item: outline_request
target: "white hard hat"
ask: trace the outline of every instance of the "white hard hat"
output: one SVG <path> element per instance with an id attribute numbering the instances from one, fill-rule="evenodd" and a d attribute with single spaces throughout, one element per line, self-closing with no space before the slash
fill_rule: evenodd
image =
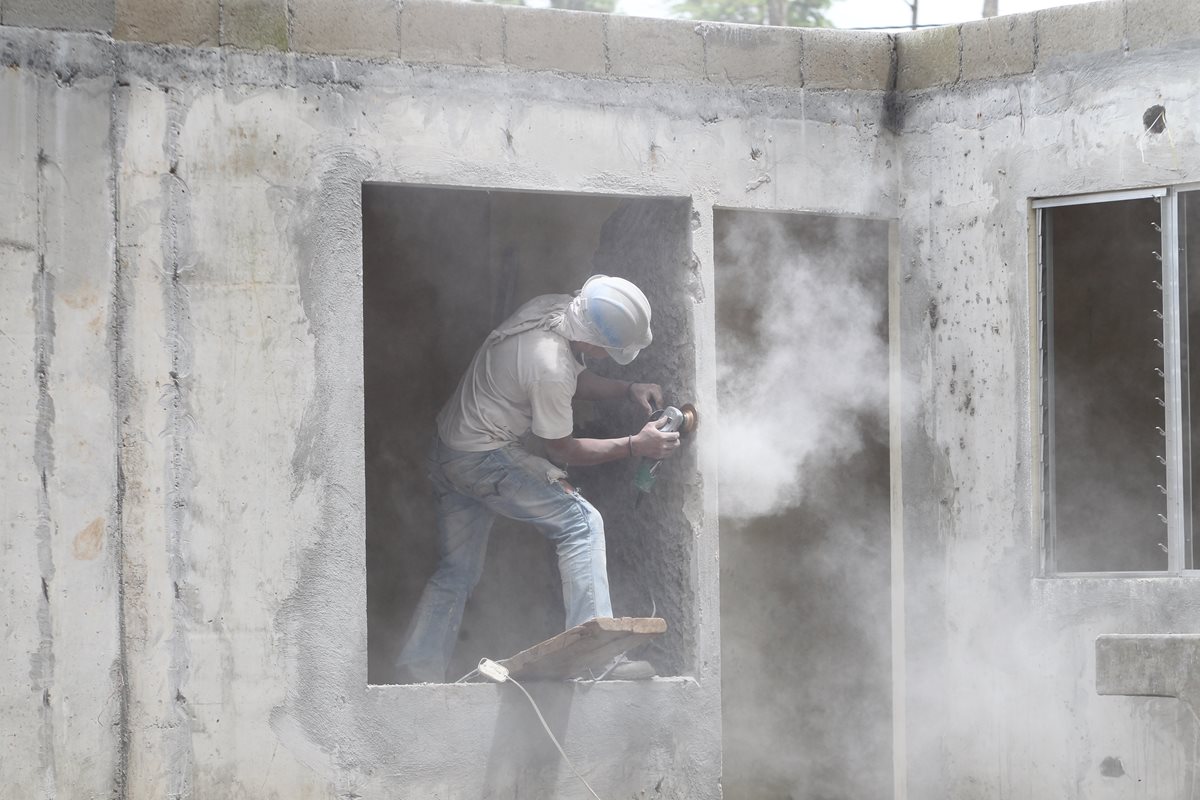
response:
<path id="1" fill-rule="evenodd" d="M 581 292 L 586 316 L 602 339 L 601 344 L 617 364 L 625 365 L 633 361 L 640 351 L 651 343 L 651 310 L 648 300 L 638 287 L 626 279 L 595 274 L 585 282 Z"/>

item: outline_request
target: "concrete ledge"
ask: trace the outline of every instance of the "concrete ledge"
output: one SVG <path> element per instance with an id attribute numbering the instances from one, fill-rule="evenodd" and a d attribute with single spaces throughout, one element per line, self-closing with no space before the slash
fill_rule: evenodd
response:
<path id="1" fill-rule="evenodd" d="M 1011 76 L 1033 72 L 1035 56 L 1035 14 L 1021 14 L 1004 16 L 963 24 L 961 29 L 962 45 L 962 59 L 960 79 L 966 81 Z"/>
<path id="2" fill-rule="evenodd" d="M 221 27 L 221 44 L 252 50 L 275 50 L 284 51 L 288 49 L 288 17 L 287 0 L 223 0 Z"/>
<path id="3" fill-rule="evenodd" d="M 704 75 L 704 41 L 694 21 L 666 20 L 613 16 L 608 18 L 608 41 L 610 74 L 625 77 L 641 77 L 659 79 L 677 79 L 698 78 Z"/>
<path id="4" fill-rule="evenodd" d="M 885 33 L 844 31 L 828 29 L 808 29 L 803 32 L 802 61 L 802 75 L 805 88 L 828 89 L 887 90 L 890 84 L 893 58 L 893 37 Z"/>
<path id="5" fill-rule="evenodd" d="M 403 60 L 418 63 L 442 63 L 477 66 L 502 64 L 504 60 L 504 18 L 502 6 L 488 3 L 463 2 L 454 0 L 410 0 L 404 3 L 400 19 L 400 55 Z"/>
<path id="6" fill-rule="evenodd" d="M 960 61 L 962 45 L 960 29 L 956 25 L 899 33 L 896 37 L 897 57 L 898 61 L 897 90 L 908 91 L 955 84 L 959 80 L 961 69 Z"/>
<path id="7" fill-rule="evenodd" d="M 217 46 L 219 37 L 220 19 L 220 0 L 178 0 L 166 4 L 158 0 L 115 0 L 115 13 L 113 37 L 124 40 L 163 44 L 175 44 L 196 47 Z"/>
<path id="8" fill-rule="evenodd" d="M 1175 697 L 1188 704 L 1195 710 L 1200 711 L 1200 635 L 1186 634 L 1168 634 L 1164 635 L 1109 635 L 1098 637 L 1096 643 L 1096 686 L 1098 694 L 1165 697 Z"/>
<path id="9" fill-rule="evenodd" d="M 1134 50 L 1151 47 L 1159 47 L 1178 43 L 1200 41 L 1200 4 L 1194 0 L 1127 0 L 1126 25 L 1126 37 L 1129 49 Z"/>
<path id="10" fill-rule="evenodd" d="M 534 70 L 550 70 L 587 75 L 603 75 L 608 71 L 605 49 L 605 15 L 587 12 L 551 11 L 506 5 L 503 9 L 505 25 L 506 44 L 505 61 L 515 67 Z"/>
<path id="11" fill-rule="evenodd" d="M 743 85 L 802 86 L 803 80 L 801 67 L 803 34 L 801 29 L 747 25 L 699 23 L 697 27 L 705 41 L 705 73 L 709 80 Z"/>
<path id="12" fill-rule="evenodd" d="M 40 28 L 112 33 L 115 13 L 115 0 L 3 0 L 0 4 L 0 23 L 7 25 Z"/>
<path id="13" fill-rule="evenodd" d="M 1036 13 L 1036 24 L 1038 39 L 1038 60 L 1040 64 L 1076 54 L 1111 52 L 1122 49 L 1124 41 L 1125 6 L 1121 0 L 1109 0 L 1105 2 L 1054 8 L 1041 11 Z"/>
<path id="14" fill-rule="evenodd" d="M 388 56 L 395 57 L 399 55 L 399 0 L 289 0 L 291 17 L 291 48 L 296 51 L 351 56 Z"/>

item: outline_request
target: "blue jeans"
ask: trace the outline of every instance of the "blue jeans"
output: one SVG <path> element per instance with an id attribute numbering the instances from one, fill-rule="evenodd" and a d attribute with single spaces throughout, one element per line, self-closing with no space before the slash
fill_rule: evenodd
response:
<path id="1" fill-rule="evenodd" d="M 602 517 L 590 503 L 564 483 L 565 473 L 544 459 L 534 456 L 517 444 L 486 452 L 453 451 L 436 437 L 426 462 L 435 495 L 440 562 L 418 603 L 398 664 L 411 680 L 437 682 L 445 680 L 445 672 L 456 643 L 466 601 L 481 577 L 489 532 L 496 514 L 531 524 L 556 546 L 568 629 L 594 617 L 612 617 L 606 566 L 605 542 Z"/>

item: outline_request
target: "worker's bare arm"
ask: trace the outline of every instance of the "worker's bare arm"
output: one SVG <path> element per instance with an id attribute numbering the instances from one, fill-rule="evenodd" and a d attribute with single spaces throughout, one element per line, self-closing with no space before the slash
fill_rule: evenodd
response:
<path id="1" fill-rule="evenodd" d="M 662 388 L 656 383 L 636 383 L 604 377 L 585 369 L 577 378 L 576 398 L 587 400 L 613 400 L 628 399 L 640 405 L 648 413 L 662 405 Z"/>
<path id="2" fill-rule="evenodd" d="M 601 439 L 566 437 L 555 440 L 545 440 L 547 453 L 554 462 L 565 465 L 585 466 L 603 463 L 633 456 L 643 456 L 654 459 L 667 458 L 679 445 L 679 434 L 675 432 L 662 432 L 657 426 L 664 420 L 650 421 L 635 435 L 613 439 Z"/>

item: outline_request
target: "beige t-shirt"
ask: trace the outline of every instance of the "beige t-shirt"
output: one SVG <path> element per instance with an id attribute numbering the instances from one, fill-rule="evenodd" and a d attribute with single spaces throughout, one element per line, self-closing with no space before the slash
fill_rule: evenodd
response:
<path id="1" fill-rule="evenodd" d="M 455 450 L 474 452 L 493 450 L 518 441 L 529 431 L 544 439 L 560 439 L 573 433 L 572 399 L 575 393 L 577 377 L 584 368 L 572 354 L 568 340 L 554 332 L 536 329 L 510 336 L 492 345 L 485 344 L 476 354 L 454 393 L 440 411 L 437 420 L 439 434 L 446 445 Z"/>

